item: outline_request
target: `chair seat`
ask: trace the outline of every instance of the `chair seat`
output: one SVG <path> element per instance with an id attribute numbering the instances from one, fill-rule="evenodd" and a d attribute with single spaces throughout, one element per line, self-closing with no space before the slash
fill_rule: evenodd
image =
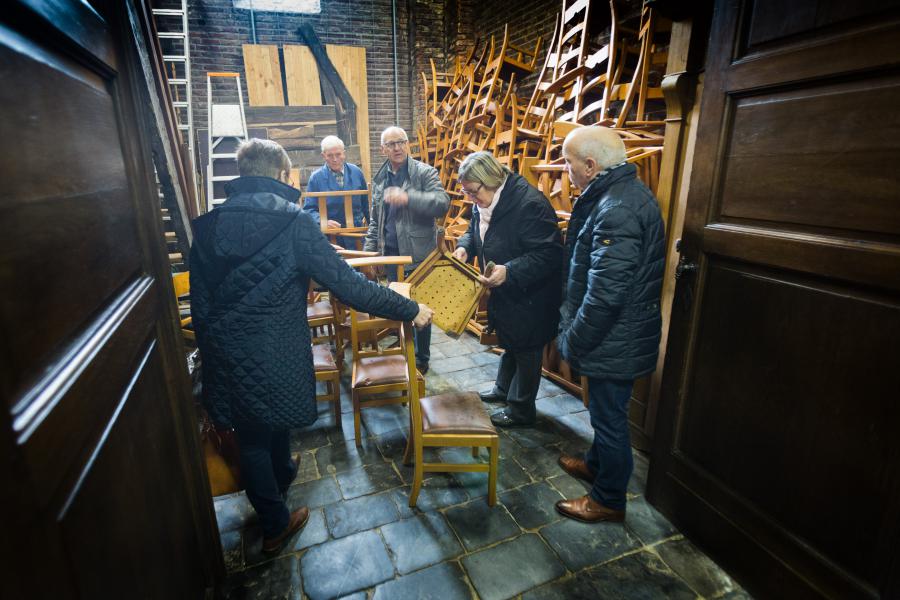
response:
<path id="1" fill-rule="evenodd" d="M 363 321 L 371 319 L 368 313 L 357 312 L 357 321 Z M 351 328 L 351 318 L 349 312 L 348 312 L 346 317 L 342 325 L 343 327 L 347 328 Z"/>
<path id="2" fill-rule="evenodd" d="M 408 378 L 407 364 L 405 358 L 400 355 L 391 355 L 389 356 L 381 356 L 361 358 L 355 363 L 353 387 L 361 387 L 406 382 Z"/>
<path id="3" fill-rule="evenodd" d="M 332 371 L 337 370 L 337 365 L 333 355 L 329 347 L 325 345 L 318 344 L 312 346 L 312 352 L 315 372 L 324 371 Z"/>
<path id="4" fill-rule="evenodd" d="M 333 316 L 333 312 L 331 304 L 329 301 L 320 301 L 307 305 L 307 318 L 310 320 L 331 317 Z"/>
<path id="5" fill-rule="evenodd" d="M 487 414 L 478 394 L 473 392 L 464 393 L 448 393 L 422 398 L 420 403 L 423 419 L 423 434 L 487 434 L 496 435 L 496 431 Z"/>

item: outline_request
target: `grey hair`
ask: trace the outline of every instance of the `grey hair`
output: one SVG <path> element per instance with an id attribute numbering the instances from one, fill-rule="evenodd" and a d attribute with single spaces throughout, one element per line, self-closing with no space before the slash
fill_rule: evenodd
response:
<path id="1" fill-rule="evenodd" d="M 505 179 L 512 171 L 500 163 L 490 152 L 478 151 L 467 156 L 461 164 L 458 170 L 458 180 L 480 183 L 488 190 L 496 190 L 502 185 Z"/>
<path id="2" fill-rule="evenodd" d="M 290 172 L 292 164 L 288 155 L 281 145 L 274 141 L 252 138 L 241 144 L 237 151 L 238 172 L 242 176 L 260 176 L 278 179 L 282 171 Z"/>
<path id="3" fill-rule="evenodd" d="M 320 145 L 322 153 L 326 152 L 328 149 L 338 147 L 344 150 L 345 144 L 338 136 L 330 135 L 323 138 Z"/>
<path id="4" fill-rule="evenodd" d="M 399 132 L 403 136 L 404 140 L 408 140 L 408 136 L 405 130 L 398 126 L 390 126 L 382 131 L 381 136 L 381 144 L 384 145 L 386 136 L 391 133 L 395 133 Z"/>
<path id="5" fill-rule="evenodd" d="M 573 130 L 567 135 L 562 148 L 582 160 L 590 158 L 597 162 L 600 169 L 606 169 L 626 161 L 626 149 L 620 136 L 613 130 L 605 127 L 593 126 L 585 126 Z"/>

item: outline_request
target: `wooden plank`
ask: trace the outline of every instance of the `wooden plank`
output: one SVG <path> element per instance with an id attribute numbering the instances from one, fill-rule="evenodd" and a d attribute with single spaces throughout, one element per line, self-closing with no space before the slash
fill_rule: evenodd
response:
<path id="1" fill-rule="evenodd" d="M 249 106 L 284 106 L 284 100 L 280 62 L 277 45 L 259 45 L 243 44 L 244 63 L 246 74 Z"/>
<path id="2" fill-rule="evenodd" d="M 326 50 L 328 55 L 357 105 L 356 115 L 357 139 L 353 141 L 361 146 L 361 167 L 367 179 L 371 179 L 371 163 L 369 137 L 368 95 L 366 60 L 366 51 L 364 47 L 341 46 L 326 44 Z"/>
<path id="3" fill-rule="evenodd" d="M 322 101 L 321 89 L 317 65 L 314 57 L 308 46 L 294 45 L 283 45 L 285 75 L 288 97 L 288 106 L 322 106 Z"/>
<path id="4" fill-rule="evenodd" d="M 249 107 L 245 112 L 246 119 L 249 125 L 257 125 L 263 123 L 275 123 L 279 124 L 296 123 L 307 124 L 317 122 L 335 122 L 336 113 L 333 105 L 325 105 L 321 106 L 291 106 Z"/>

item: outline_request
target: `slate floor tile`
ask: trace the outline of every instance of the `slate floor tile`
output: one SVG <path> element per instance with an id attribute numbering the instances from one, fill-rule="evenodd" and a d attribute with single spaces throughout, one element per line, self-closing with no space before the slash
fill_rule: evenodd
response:
<path id="1" fill-rule="evenodd" d="M 640 546 L 639 540 L 628 533 L 624 525 L 613 523 L 586 524 L 564 517 L 561 521 L 549 525 L 539 530 L 542 536 L 570 570 L 577 571 L 586 567 L 610 560 Z"/>
<path id="2" fill-rule="evenodd" d="M 408 427 L 409 415 L 406 408 L 399 405 L 391 406 L 365 408 L 361 410 L 361 414 L 362 426 L 367 436 L 377 436 L 392 431 Z"/>
<path id="3" fill-rule="evenodd" d="M 471 592 L 465 580 L 465 576 L 459 565 L 454 562 L 445 562 L 416 572 L 379 585 L 375 590 L 373 600 L 470 600 Z"/>
<path id="4" fill-rule="evenodd" d="M 293 484 L 302 483 L 320 478 L 320 474 L 316 462 L 314 451 L 309 450 L 296 453 L 292 456 L 298 466 L 298 472 Z"/>
<path id="5" fill-rule="evenodd" d="M 571 576 L 546 584 L 527 592 L 522 595 L 522 600 L 600 600 L 599 595 L 593 580 L 587 572 L 583 571 Z"/>
<path id="6" fill-rule="evenodd" d="M 245 493 L 240 492 L 228 496 L 216 497 L 214 503 L 214 507 L 219 531 L 231 531 L 236 529 L 240 529 L 251 524 L 255 524 L 257 520 L 257 516 Z"/>
<path id="7" fill-rule="evenodd" d="M 220 534 L 220 538 L 223 551 L 223 556 L 226 569 L 229 573 L 238 570 L 243 567 L 243 552 L 242 535 L 239 529 L 234 531 L 224 532 Z"/>
<path id="8" fill-rule="evenodd" d="M 307 506 L 311 509 L 317 508 L 337 501 L 341 499 L 341 493 L 333 477 L 327 476 L 320 479 L 304 483 L 294 485 L 289 488 L 287 502 L 288 506 L 293 509 L 303 506 Z"/>
<path id="9" fill-rule="evenodd" d="M 497 374 L 495 367 L 474 367 L 472 368 L 447 374 L 446 377 L 449 382 L 454 385 L 457 391 L 478 391 L 488 386 L 492 386 Z"/>
<path id="10" fill-rule="evenodd" d="M 565 568 L 537 534 L 525 534 L 519 537 L 490 548 L 463 557 L 461 561 L 481 600 L 503 600 L 514 596 L 539 585 L 558 578 L 565 574 Z"/>
<path id="11" fill-rule="evenodd" d="M 403 481 L 390 463 L 380 462 L 353 469 L 336 475 L 342 494 L 345 500 L 386 490 L 403 485 Z"/>
<path id="12" fill-rule="evenodd" d="M 501 458 L 498 463 L 498 477 L 497 488 L 498 492 L 509 490 L 532 482 L 530 477 L 520 464 L 511 458 L 506 459 Z"/>
<path id="13" fill-rule="evenodd" d="M 315 424 L 306 428 L 292 430 L 290 436 L 290 447 L 292 452 L 300 452 L 317 448 L 327 445 L 329 442 L 328 432 L 330 428 L 321 422 Z"/>
<path id="14" fill-rule="evenodd" d="M 366 444 L 361 448 L 357 448 L 353 441 L 348 440 L 330 444 L 316 450 L 315 457 L 318 470 L 322 475 L 340 473 L 366 465 L 384 461 L 375 444 Z"/>
<path id="15" fill-rule="evenodd" d="M 300 534 L 294 541 L 292 548 L 293 553 L 301 550 L 324 542 L 330 537 L 326 527 L 323 508 L 311 510 L 309 521 Z"/>
<path id="16" fill-rule="evenodd" d="M 312 600 L 323 600 L 337 598 L 375 585 L 392 578 L 394 574 L 393 566 L 380 536 L 375 531 L 366 531 L 310 548 L 302 557 L 300 567 L 306 595 Z"/>
<path id="17" fill-rule="evenodd" d="M 465 355 L 455 357 L 435 360 L 430 363 L 430 369 L 431 369 L 440 374 L 445 374 L 466 369 L 474 368 L 476 366 L 469 356 Z"/>
<path id="18" fill-rule="evenodd" d="M 380 531 L 392 553 L 397 569 L 402 575 L 436 563 L 456 557 L 464 551 L 441 514 L 436 512 L 430 512 L 383 526 Z"/>
<path id="19" fill-rule="evenodd" d="M 594 436 L 594 432 L 590 422 L 590 417 L 588 411 L 582 411 L 552 418 L 551 421 L 556 427 L 561 437 L 572 442 L 578 441 L 583 449 L 589 447 L 592 442 Z"/>
<path id="20" fill-rule="evenodd" d="M 341 597 L 339 600 L 367 600 L 367 594 L 364 590 L 356 593 Z"/>
<path id="21" fill-rule="evenodd" d="M 588 485 L 573 477 L 565 473 L 546 480 L 567 499 L 572 499 L 586 495 L 590 489 Z"/>
<path id="22" fill-rule="evenodd" d="M 643 496 L 627 501 L 626 526 L 637 535 L 644 544 L 651 544 L 676 534 L 677 530 L 667 519 L 648 503 Z"/>
<path id="23" fill-rule="evenodd" d="M 499 503 L 491 508 L 484 499 L 476 499 L 465 504 L 447 509 L 445 515 L 447 519 L 463 543 L 466 548 L 470 552 L 505 539 L 518 535 L 521 531 L 504 506 Z"/>
<path id="24" fill-rule="evenodd" d="M 649 460 L 640 452 L 634 449 L 633 454 L 633 459 L 634 469 L 628 487 L 628 492 L 639 495 L 645 493 L 649 465 Z"/>
<path id="25" fill-rule="evenodd" d="M 688 583 L 693 590 L 702 596 L 709 598 L 721 596 L 736 590 L 741 589 L 730 577 L 689 541 L 685 539 L 671 541 L 655 546 L 654 549 L 665 563 L 677 574 Z"/>
<path id="26" fill-rule="evenodd" d="M 501 494 L 500 500 L 521 528 L 534 529 L 557 520 L 562 517 L 555 511 L 555 503 L 562 499 L 561 495 L 546 482 L 538 482 Z"/>
<path id="27" fill-rule="evenodd" d="M 597 598 L 609 599 L 648 600 L 663 598 L 675 600 L 694 600 L 697 596 L 680 578 L 670 571 L 658 557 L 650 552 L 644 551 L 618 559 L 588 571 L 598 592 Z"/>
<path id="28" fill-rule="evenodd" d="M 333 504 L 325 508 L 325 515 L 329 529 L 335 538 L 344 537 L 351 534 L 370 529 L 395 521 L 399 518 L 399 513 L 392 499 L 386 493 L 377 495 L 365 496 L 343 502 Z"/>
<path id="29" fill-rule="evenodd" d="M 470 357 L 474 363 L 480 366 L 491 365 L 498 365 L 500 361 L 500 356 L 490 351 L 486 351 L 470 355 Z"/>
<path id="30" fill-rule="evenodd" d="M 561 416 L 586 410 L 581 400 L 567 393 L 546 397 L 536 401 L 536 408 L 539 416 Z"/>
<path id="31" fill-rule="evenodd" d="M 542 378 L 536 399 L 538 399 L 570 393 L 566 389 L 559 386 L 544 378 Z"/>
<path id="32" fill-rule="evenodd" d="M 451 358 L 459 356 L 469 355 L 473 353 L 473 349 L 463 343 L 454 343 L 452 342 L 443 344 L 438 347 L 439 351 L 447 358 Z"/>
<path id="33" fill-rule="evenodd" d="M 559 434 L 558 429 L 546 420 L 538 419 L 533 427 L 514 428 L 508 429 L 508 435 L 517 443 L 524 448 L 537 448 L 549 445 L 563 442 L 564 438 Z"/>
<path id="34" fill-rule="evenodd" d="M 470 499 L 466 489 L 454 480 L 446 476 L 434 476 L 424 481 L 417 499 L 416 509 L 421 512 L 425 512 L 464 503 Z M 413 514 L 415 511 L 408 506 L 410 486 L 405 486 L 392 491 L 392 497 L 401 513 Z"/>
<path id="35" fill-rule="evenodd" d="M 513 456 L 518 463 L 529 473 L 534 480 L 542 480 L 559 474 L 563 472 L 557 463 L 560 452 L 557 448 L 551 446 L 549 447 L 523 449 L 518 451 L 513 451 Z"/>
<path id="36" fill-rule="evenodd" d="M 227 600 L 301 600 L 303 592 L 296 556 L 286 556 L 234 574 L 224 586 L 223 595 Z"/>

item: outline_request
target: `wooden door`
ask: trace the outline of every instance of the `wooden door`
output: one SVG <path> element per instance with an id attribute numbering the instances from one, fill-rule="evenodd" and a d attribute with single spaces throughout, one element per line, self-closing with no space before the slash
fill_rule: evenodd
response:
<path id="1" fill-rule="evenodd" d="M 859 2 L 750 0 L 720 0 L 715 6 L 683 240 L 681 278 L 676 289 L 647 497 L 754 593 L 764 598 L 900 598 L 900 292 L 900 13 L 896 0 Z"/>
<path id="2" fill-rule="evenodd" d="M 213 511 L 199 449 L 183 353 L 175 326 L 175 311 L 146 132 L 147 112 L 137 99 L 144 85 L 124 1 L 38 0 L 4 4 L 0 17 L 0 241 L 0 387 L 3 397 L 0 426 L 0 505 L 4 516 L 0 597 L 9 598 L 199 598 L 211 589 L 221 561 Z"/>

